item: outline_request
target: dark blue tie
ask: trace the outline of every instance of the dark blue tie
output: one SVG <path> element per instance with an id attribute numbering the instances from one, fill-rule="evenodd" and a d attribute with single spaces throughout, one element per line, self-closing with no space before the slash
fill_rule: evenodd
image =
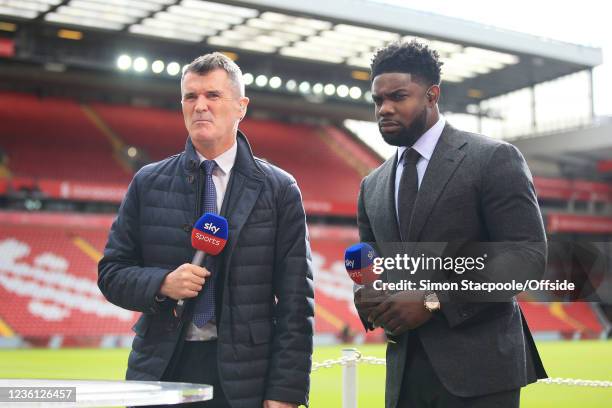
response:
<path id="1" fill-rule="evenodd" d="M 211 275 L 207 279 L 201 292 L 197 298 L 192 321 L 197 327 L 201 327 L 211 320 L 215 318 L 215 301 L 214 278 L 215 274 L 209 268 Z M 205 179 L 202 192 L 203 212 L 218 213 L 216 191 L 212 176 L 213 171 L 216 166 L 216 162 L 212 160 L 206 160 L 201 163 L 201 167 L 205 170 Z M 211 263 L 209 257 L 206 257 L 205 267 L 210 268 Z"/>

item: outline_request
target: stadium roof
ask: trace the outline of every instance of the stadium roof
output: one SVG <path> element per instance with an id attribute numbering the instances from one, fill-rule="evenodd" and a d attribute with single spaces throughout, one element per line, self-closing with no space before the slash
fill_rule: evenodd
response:
<path id="1" fill-rule="evenodd" d="M 126 69 L 142 70 L 141 75 L 169 79 L 169 62 L 187 63 L 195 56 L 213 49 L 234 53 L 245 73 L 249 73 L 250 94 L 256 93 L 258 104 L 277 109 L 303 109 L 310 104 L 313 112 L 325 101 L 326 112 L 332 115 L 370 120 L 368 69 L 370 58 L 375 50 L 391 41 L 417 37 L 426 41 L 439 51 L 444 61 L 442 107 L 445 111 L 466 112 L 469 105 L 485 99 L 593 67 L 602 62 L 601 49 L 565 43 L 498 29 L 466 21 L 363 0 L 310 0 L 306 2 L 279 0 L 208 1 L 192 0 L 0 0 L 0 22 L 5 21 L 3 36 L 11 38 L 11 23 L 22 34 L 12 33 L 16 51 L 12 62 L 43 64 L 49 69 L 49 62 L 57 64 L 54 70 L 75 69 L 115 71 L 118 55 L 127 54 Z M 156 67 L 150 64 L 155 59 L 161 61 Z M 135 60 L 141 54 L 145 59 Z M 22 66 L 16 69 L 23 74 Z"/>

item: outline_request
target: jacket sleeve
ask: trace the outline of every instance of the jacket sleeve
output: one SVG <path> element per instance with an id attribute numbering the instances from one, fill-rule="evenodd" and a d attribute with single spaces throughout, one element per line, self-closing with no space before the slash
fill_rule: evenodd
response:
<path id="1" fill-rule="evenodd" d="M 365 183 L 366 179 L 364 178 L 361 183 L 358 199 L 358 207 L 357 220 L 360 242 L 368 243 L 375 246 L 376 244 L 375 237 L 371 227 L 370 221 L 365 209 L 364 196 Z M 358 315 L 366 331 L 370 330 L 374 330 L 374 326 L 367 321 L 367 316 L 363 316 L 357 308 Z M 354 302 L 356 306 L 357 289 L 358 290 L 356 285 L 354 287 Z"/>
<path id="2" fill-rule="evenodd" d="M 483 218 L 491 244 L 486 268 L 482 272 L 471 271 L 469 279 L 478 282 L 509 282 L 514 279 L 518 282 L 523 282 L 528 279 L 539 279 L 544 274 L 547 255 L 546 237 L 542 219 L 537 200 L 531 174 L 523 157 L 515 146 L 508 144 L 500 144 L 494 150 L 482 171 L 480 204 Z M 483 296 L 479 294 L 462 293 L 462 299 L 453 298 L 458 295 L 447 292 L 438 293 L 442 303 L 441 310 L 452 328 L 471 319 L 492 304 L 486 301 L 510 301 L 516 295 L 516 291 L 497 292 L 492 296 Z"/>
<path id="3" fill-rule="evenodd" d="M 112 303 L 122 308 L 145 313 L 156 313 L 172 301 L 157 302 L 155 298 L 165 277 L 171 270 L 151 267 L 143 267 L 141 252 L 139 194 L 138 189 L 139 177 L 143 173 L 139 173 L 133 179 L 119 209 L 118 215 L 112 225 L 103 256 L 98 265 L 98 285 L 103 295 Z"/>
<path id="4" fill-rule="evenodd" d="M 360 242 L 375 244 L 375 237 L 371 227 L 370 221 L 365 209 L 364 199 L 364 195 L 365 183 L 366 179 L 364 178 L 361 183 L 360 189 L 358 197 L 358 207 L 357 220 Z"/>
<path id="5" fill-rule="evenodd" d="M 292 180 L 279 195 L 278 206 L 278 225 L 273 288 L 277 301 L 275 308 L 276 325 L 273 337 L 272 352 L 265 394 L 265 399 L 302 404 L 308 404 L 308 398 L 313 347 L 314 315 L 314 294 L 310 247 L 304 210 L 299 189 L 296 183 Z"/>

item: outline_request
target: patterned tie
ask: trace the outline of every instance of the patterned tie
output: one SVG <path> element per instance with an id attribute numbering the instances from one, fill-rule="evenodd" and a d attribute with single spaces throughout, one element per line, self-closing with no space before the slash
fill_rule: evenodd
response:
<path id="1" fill-rule="evenodd" d="M 409 235 L 410 223 L 418 191 L 418 175 L 416 165 L 421 156 L 416 150 L 409 148 L 404 151 L 403 158 L 403 172 L 400 180 L 398 192 L 398 210 L 401 236 L 403 240 L 407 240 Z"/>
<path id="2" fill-rule="evenodd" d="M 192 320 L 197 327 L 201 327 L 211 320 L 215 318 L 215 300 L 214 279 L 215 275 L 211 269 L 211 257 L 206 257 L 205 265 L 212 274 L 207 278 L 202 290 L 197 298 Z M 217 213 L 217 204 L 216 191 L 212 176 L 213 171 L 216 166 L 216 162 L 212 160 L 206 160 L 201 163 L 201 167 L 205 170 L 205 180 L 202 192 L 203 213 Z"/>

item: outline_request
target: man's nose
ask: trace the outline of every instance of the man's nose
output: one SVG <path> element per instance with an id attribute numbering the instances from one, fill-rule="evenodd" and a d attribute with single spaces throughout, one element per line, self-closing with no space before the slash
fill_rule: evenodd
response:
<path id="1" fill-rule="evenodd" d="M 390 101 L 383 100 L 378 108 L 378 112 L 377 112 L 379 117 L 384 117 L 388 116 L 392 114 L 394 110 L 393 105 Z"/>
<path id="2" fill-rule="evenodd" d="M 207 100 L 205 96 L 203 95 L 199 95 L 196 100 L 195 107 L 196 112 L 203 112 L 208 110 Z"/>

